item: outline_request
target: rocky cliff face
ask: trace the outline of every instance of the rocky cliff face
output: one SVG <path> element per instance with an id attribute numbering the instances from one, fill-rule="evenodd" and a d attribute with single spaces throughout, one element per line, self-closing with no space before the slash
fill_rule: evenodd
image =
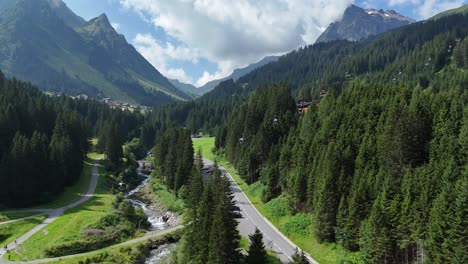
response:
<path id="1" fill-rule="evenodd" d="M 331 24 L 321 35 L 317 40 L 317 42 L 326 42 L 339 39 L 346 39 L 351 41 L 355 41 L 393 29 L 415 22 L 415 20 L 404 16 L 392 10 L 388 11 L 371 9 L 365 10 L 352 4 L 345 12 L 341 20 Z"/>

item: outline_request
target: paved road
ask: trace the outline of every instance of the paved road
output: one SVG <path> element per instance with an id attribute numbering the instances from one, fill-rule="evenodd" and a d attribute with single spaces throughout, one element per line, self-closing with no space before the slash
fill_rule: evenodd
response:
<path id="1" fill-rule="evenodd" d="M 21 211 L 17 212 L 26 212 L 31 211 L 36 212 L 40 212 L 43 214 L 47 214 L 48 218 L 44 220 L 44 222 L 36 226 L 32 229 L 22 236 L 16 239 L 16 243 L 11 243 L 7 246 L 9 251 L 15 249 L 35 234 L 51 223 L 55 221 L 59 217 L 64 214 L 65 211 L 83 203 L 91 199 L 95 192 L 99 177 L 98 164 L 99 163 L 95 162 L 92 168 L 92 175 L 91 180 L 86 193 L 79 199 L 70 204 L 58 209 L 36 209 Z M 2 247 L 0 250 L 0 263 L 2 263 L 3 256 L 6 252 Z"/>
<path id="2" fill-rule="evenodd" d="M 66 259 L 89 255 L 95 252 L 122 246 L 126 246 L 134 244 L 138 242 L 144 241 L 158 237 L 160 237 L 164 235 L 169 234 L 184 227 L 183 225 L 179 225 L 174 227 L 163 230 L 159 230 L 152 232 L 145 236 L 127 241 L 122 243 L 113 245 L 106 248 L 104 248 L 94 251 L 78 254 L 54 258 L 41 259 L 25 262 L 12 262 L 0 259 L 0 264 L 34 264 L 47 263 L 60 260 L 62 259 Z"/>
<path id="3" fill-rule="evenodd" d="M 220 165 L 219 170 L 228 178 L 231 183 L 231 190 L 233 191 L 235 203 L 241 210 L 242 218 L 240 219 L 238 227 L 241 235 L 244 236 L 254 233 L 256 226 L 263 233 L 265 246 L 274 251 L 283 263 L 287 263 L 291 261 L 291 257 L 295 254 L 297 246 L 286 237 L 263 216 L 258 211 L 234 180 L 232 176 L 222 167 Z M 204 166 L 211 166 L 215 163 L 203 158 Z M 307 256 L 310 263 L 319 264 L 308 255 Z"/>

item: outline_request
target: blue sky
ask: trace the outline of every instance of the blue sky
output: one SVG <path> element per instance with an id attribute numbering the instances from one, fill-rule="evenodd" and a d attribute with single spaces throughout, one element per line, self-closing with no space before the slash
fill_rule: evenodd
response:
<path id="1" fill-rule="evenodd" d="M 340 18 L 346 7 L 353 3 L 364 8 L 391 9 L 417 20 L 425 19 L 439 12 L 466 4 L 467 0 L 356 0 L 238 0 L 234 1 L 228 0 L 63 0 L 75 13 L 88 20 L 105 13 L 118 32 L 124 34 L 129 42 L 162 73 L 167 77 L 200 86 L 209 81 L 227 76 L 235 69 L 258 61 L 267 55 L 280 55 L 307 44 L 312 44 L 328 24 Z"/>

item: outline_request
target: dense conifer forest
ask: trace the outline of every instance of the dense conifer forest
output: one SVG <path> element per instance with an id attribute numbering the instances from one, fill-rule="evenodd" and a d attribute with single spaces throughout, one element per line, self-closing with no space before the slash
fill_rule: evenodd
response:
<path id="1" fill-rule="evenodd" d="M 173 261 L 179 263 L 250 263 L 265 256 L 258 234 L 253 234 L 251 252 L 246 259 L 239 253 L 240 242 L 229 183 L 216 168 L 210 173 L 203 172 L 201 157 L 195 157 L 190 135 L 199 131 L 216 136 L 215 152 L 227 158 L 247 183 L 261 185 L 263 202 L 284 201 L 292 214 L 304 213 L 314 216 L 314 236 L 322 243 L 337 243 L 349 251 L 360 251 L 363 263 L 468 263 L 468 237 L 466 233 L 468 205 L 468 14 L 456 14 L 421 22 L 357 42 L 337 41 L 307 46 L 282 57 L 278 61 L 256 70 L 236 81 L 226 80 L 211 92 L 194 101 L 161 106 L 146 115 L 111 109 L 105 105 L 94 101 L 44 95 L 29 84 L 6 79 L 0 73 L 0 185 L 5 189 L 0 194 L 0 207 L 30 206 L 51 199 L 77 180 L 82 170 L 82 162 L 90 148 L 89 138 L 99 137 L 98 148 L 106 154 L 108 167 L 116 169 L 124 156 L 122 145 L 136 137 L 128 146 L 142 152 L 153 147 L 156 176 L 174 194 L 185 202 L 187 210 L 187 227 Z M 307 110 L 298 112 L 296 101 L 303 98 L 311 104 Z M 305 256 L 298 251 L 293 263 L 304 263 Z"/>
<path id="2" fill-rule="evenodd" d="M 365 263 L 410 263 L 423 261 L 433 263 L 464 263 L 468 261 L 467 219 L 468 155 L 468 15 L 457 14 L 436 20 L 425 21 L 358 42 L 336 41 L 329 44 L 317 44 L 296 51 L 242 78 L 237 82 L 227 81 L 219 85 L 215 90 L 196 101 L 162 107 L 153 112 L 144 129 L 157 133 L 171 127 L 183 127 L 193 132 L 202 131 L 216 135 L 217 152 L 224 155 L 234 164 L 242 178 L 250 184 L 260 182 L 263 187 L 263 202 L 275 199 L 286 200 L 292 213 L 309 213 L 315 216 L 315 236 L 322 242 L 336 242 L 351 251 L 360 251 Z M 300 98 L 310 100 L 312 104 L 306 113 L 297 114 L 295 101 Z M 326 94 L 319 94 L 322 89 L 327 89 Z"/>
<path id="3" fill-rule="evenodd" d="M 65 96 L 53 97 L 44 94 L 29 84 L 14 80 L 8 80 L 0 73 L 0 185 L 3 189 L 0 193 L 0 207 L 25 207 L 49 201 L 63 191 L 65 187 L 74 184 L 80 176 L 83 168 L 83 160 L 90 149 L 89 139 L 94 135 L 98 135 L 103 139 L 100 144 L 111 162 L 118 162 L 122 156 L 122 144 L 129 139 L 139 134 L 137 128 L 143 121 L 143 117 L 139 114 L 135 114 L 118 110 L 112 110 L 106 105 L 92 100 L 74 99 Z"/>

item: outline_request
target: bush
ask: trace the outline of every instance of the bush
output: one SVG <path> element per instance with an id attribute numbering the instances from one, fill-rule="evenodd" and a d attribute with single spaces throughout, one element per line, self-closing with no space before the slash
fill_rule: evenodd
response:
<path id="1" fill-rule="evenodd" d="M 261 197 L 263 192 L 265 188 L 265 186 L 259 181 L 256 182 L 251 184 L 247 186 L 244 190 L 245 192 L 250 194 L 255 197 Z"/>
<path id="2" fill-rule="evenodd" d="M 267 214 L 272 217 L 277 219 L 281 217 L 286 216 L 290 214 L 289 209 L 287 198 L 283 196 L 280 196 L 280 197 L 273 199 L 269 202 L 265 204 L 265 209 Z"/>
<path id="3" fill-rule="evenodd" d="M 294 234 L 298 234 L 302 236 L 306 236 L 310 235 L 311 231 L 312 219 L 310 215 L 303 214 L 302 212 L 291 217 L 290 218 L 284 225 L 284 233 L 287 235 Z"/>
<path id="4" fill-rule="evenodd" d="M 112 245 L 116 238 L 113 234 L 108 234 L 102 237 L 91 239 L 87 239 L 79 240 L 71 242 L 66 242 L 62 244 L 51 247 L 45 250 L 45 255 L 48 257 L 57 257 L 82 253 L 91 251 Z"/>

